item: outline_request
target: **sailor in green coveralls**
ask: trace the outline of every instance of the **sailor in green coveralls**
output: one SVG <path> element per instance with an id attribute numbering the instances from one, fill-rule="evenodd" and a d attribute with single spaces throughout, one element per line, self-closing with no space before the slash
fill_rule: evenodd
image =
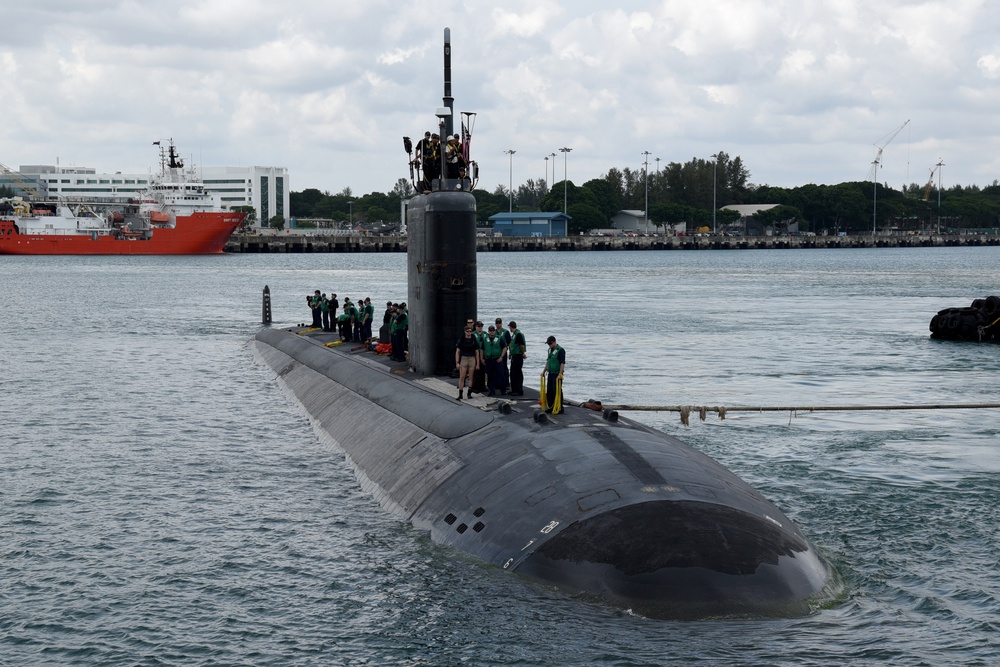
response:
<path id="1" fill-rule="evenodd" d="M 543 378 L 548 372 L 548 378 L 546 394 L 546 412 L 557 414 L 561 411 L 561 382 L 564 376 L 565 364 L 565 351 L 556 342 L 556 338 L 550 335 L 547 339 L 549 349 L 545 369 L 541 375 Z M 560 391 L 558 410 L 552 410 L 556 403 L 557 387 Z"/>

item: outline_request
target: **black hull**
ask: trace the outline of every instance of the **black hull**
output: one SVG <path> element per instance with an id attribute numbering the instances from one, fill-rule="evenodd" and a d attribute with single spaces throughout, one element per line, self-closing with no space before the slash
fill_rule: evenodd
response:
<path id="1" fill-rule="evenodd" d="M 728 616 L 787 616 L 808 613 L 810 600 L 821 594 L 830 576 L 825 564 L 794 524 L 762 496 L 722 466 L 674 438 L 629 420 L 605 421 L 601 413 L 571 405 L 562 414 L 541 423 L 535 421 L 537 393 L 511 404 L 510 413 L 498 409 L 506 403 L 476 399 L 477 407 L 456 401 L 454 383 L 419 376 L 402 365 L 367 352 L 324 346 L 334 335 L 265 329 L 254 338 L 255 352 L 307 412 L 321 438 L 344 452 L 362 484 L 386 509 L 442 543 L 502 568 L 574 593 L 592 595 L 649 617 L 683 619 Z"/>

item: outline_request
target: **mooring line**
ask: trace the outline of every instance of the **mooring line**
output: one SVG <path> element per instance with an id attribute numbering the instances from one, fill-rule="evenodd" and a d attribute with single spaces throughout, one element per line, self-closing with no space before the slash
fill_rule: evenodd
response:
<path id="1" fill-rule="evenodd" d="M 922 405 L 828 406 L 739 406 L 735 407 L 683 405 L 665 406 L 649 406 L 624 404 L 612 405 L 604 404 L 602 409 L 621 411 L 659 411 L 679 412 L 683 424 L 688 426 L 690 413 L 697 413 L 702 421 L 706 421 L 707 413 L 714 412 L 723 420 L 728 412 L 788 412 L 792 413 L 805 412 L 840 411 L 891 411 L 914 410 L 951 410 L 974 409 L 999 409 L 1000 404 L 988 403 L 979 404 L 944 404 Z"/>

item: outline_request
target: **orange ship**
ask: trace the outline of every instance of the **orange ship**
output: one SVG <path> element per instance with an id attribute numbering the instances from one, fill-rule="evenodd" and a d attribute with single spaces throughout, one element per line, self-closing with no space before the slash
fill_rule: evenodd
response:
<path id="1" fill-rule="evenodd" d="M 171 141 L 168 153 L 161 153 L 161 173 L 139 197 L 116 210 L 99 213 L 91 206 L 83 204 L 72 205 L 62 202 L 29 202 L 19 198 L 0 199 L 0 254 L 39 255 L 159 255 L 220 253 L 232 233 L 244 222 L 247 213 L 224 210 L 218 195 L 207 192 L 192 170 L 185 170 Z"/>

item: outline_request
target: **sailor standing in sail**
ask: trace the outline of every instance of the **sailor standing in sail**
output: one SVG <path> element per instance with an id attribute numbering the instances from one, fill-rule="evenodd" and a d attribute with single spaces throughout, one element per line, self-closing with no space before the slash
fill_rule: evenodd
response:
<path id="1" fill-rule="evenodd" d="M 466 165 L 459 136 L 460 135 L 456 134 L 452 137 L 448 137 L 445 156 L 447 173 L 446 176 L 449 179 L 458 179 L 463 177 L 466 169 Z"/>
<path id="2" fill-rule="evenodd" d="M 433 180 L 439 178 L 441 174 L 440 155 L 440 143 L 439 136 L 435 133 L 425 132 L 424 138 L 417 143 L 416 150 L 417 156 L 414 161 L 419 160 L 423 174 L 423 179 L 422 186 L 425 192 L 430 192 L 431 187 Z"/>

